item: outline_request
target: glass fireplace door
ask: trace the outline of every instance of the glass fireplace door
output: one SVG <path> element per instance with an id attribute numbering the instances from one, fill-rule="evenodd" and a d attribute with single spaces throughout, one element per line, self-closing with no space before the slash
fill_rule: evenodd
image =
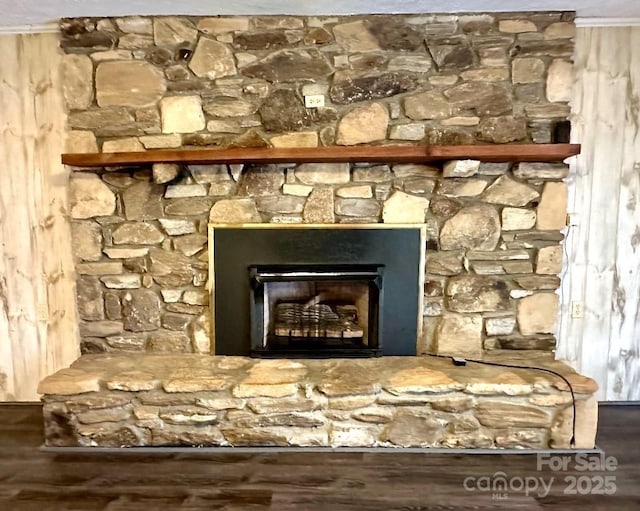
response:
<path id="1" fill-rule="evenodd" d="M 278 266 L 250 266 L 251 296 L 251 355 L 263 357 L 356 357 L 377 356 L 382 353 L 380 331 L 383 282 L 383 267 L 368 265 L 344 265 L 317 266 L 282 265 Z"/>

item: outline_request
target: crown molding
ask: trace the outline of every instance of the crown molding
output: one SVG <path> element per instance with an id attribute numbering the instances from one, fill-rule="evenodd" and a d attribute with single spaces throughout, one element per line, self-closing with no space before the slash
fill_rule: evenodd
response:
<path id="1" fill-rule="evenodd" d="M 53 22 L 38 24 L 19 25 L 13 26 L 0 26 L 0 35 L 30 34 L 41 33 L 51 33 L 60 32 L 58 21 Z"/>
<path id="2" fill-rule="evenodd" d="M 585 27 L 617 27 L 640 26 L 640 17 L 579 17 L 575 19 L 576 26 L 580 28 Z M 0 26 L 0 35 L 24 34 L 37 33 L 50 33 L 59 32 L 59 25 L 57 21 L 47 23 L 6 26 Z"/>
<path id="3" fill-rule="evenodd" d="M 576 26 L 580 28 L 585 27 L 617 27 L 640 26 L 640 17 L 609 17 L 611 18 L 603 17 L 578 17 L 575 21 Z"/>

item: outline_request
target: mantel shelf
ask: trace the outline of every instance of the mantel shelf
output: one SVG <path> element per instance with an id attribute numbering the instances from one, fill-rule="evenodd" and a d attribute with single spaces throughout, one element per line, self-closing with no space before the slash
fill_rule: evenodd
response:
<path id="1" fill-rule="evenodd" d="M 327 163 L 350 162 L 419 163 L 457 159 L 473 159 L 490 162 L 516 162 L 520 161 L 537 162 L 559 162 L 580 152 L 580 144 L 507 144 L 499 145 L 379 146 L 292 148 L 253 148 L 154 150 L 139 152 L 99 153 L 74 153 L 62 154 L 62 164 L 78 167 L 124 166 L 159 163 L 200 164 L 225 164 L 248 163 L 264 164 L 273 163 Z"/>

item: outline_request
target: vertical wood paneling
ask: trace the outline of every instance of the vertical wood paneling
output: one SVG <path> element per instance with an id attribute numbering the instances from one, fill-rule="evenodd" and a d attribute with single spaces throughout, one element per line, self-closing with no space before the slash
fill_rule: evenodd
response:
<path id="1" fill-rule="evenodd" d="M 639 372 L 640 368 L 640 330 L 638 309 L 640 305 L 640 182 L 639 175 L 640 147 L 638 131 L 640 122 L 640 100 L 639 59 L 640 27 L 618 28 L 582 28 L 577 31 L 575 60 L 577 77 L 573 103 L 573 140 L 582 143 L 582 152 L 571 166 L 569 210 L 579 213 L 580 225 L 570 228 L 566 242 L 567 261 L 562 290 L 562 309 L 559 337 L 558 357 L 567 360 L 583 373 L 596 379 L 601 387 L 598 397 L 605 400 L 640 400 Z M 585 301 L 585 318 L 570 318 L 571 301 Z"/>
<path id="2" fill-rule="evenodd" d="M 72 254 L 67 208 L 67 170 L 59 163 L 65 136 L 65 118 L 59 73 L 60 53 L 57 34 L 0 36 L 0 112 L 0 302 L 0 401 L 37 400 L 36 386 L 44 376 L 70 364 L 79 354 Z"/>

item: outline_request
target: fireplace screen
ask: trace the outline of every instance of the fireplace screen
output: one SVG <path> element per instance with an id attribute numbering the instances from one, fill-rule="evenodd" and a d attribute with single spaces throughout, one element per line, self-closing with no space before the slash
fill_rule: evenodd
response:
<path id="1" fill-rule="evenodd" d="M 361 357 L 382 355 L 382 348 L 380 335 L 383 281 L 383 265 L 341 265 L 319 266 L 282 265 L 278 266 L 250 266 L 251 294 L 251 353 L 255 356 L 302 356 L 306 357 L 345 356 Z"/>

